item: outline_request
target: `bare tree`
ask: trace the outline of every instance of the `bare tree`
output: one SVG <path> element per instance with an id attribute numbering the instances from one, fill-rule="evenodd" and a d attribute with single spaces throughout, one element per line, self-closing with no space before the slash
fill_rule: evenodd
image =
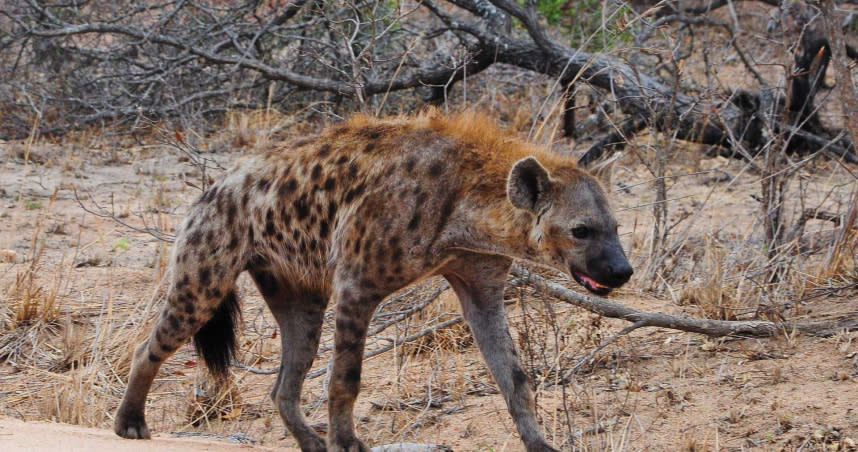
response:
<path id="1" fill-rule="evenodd" d="M 0 101 L 5 113 L 0 132 L 5 137 L 25 136 L 35 127 L 42 133 L 60 133 L 73 128 L 108 122 L 132 127 L 140 117 L 202 120 L 234 108 L 322 101 L 331 112 L 357 108 L 374 114 L 382 109 L 394 91 L 418 89 L 426 101 L 440 101 L 453 83 L 501 63 L 552 76 L 567 93 L 578 83 L 593 87 L 612 112 L 611 126 L 591 137 L 595 143 L 581 160 L 586 164 L 621 146 L 633 135 L 648 126 L 681 139 L 718 146 L 731 153 L 750 157 L 779 134 L 788 133 L 788 150 L 810 152 L 822 149 L 856 163 L 853 142 L 838 130 L 821 127 L 814 102 L 831 55 L 815 8 L 805 5 L 804 30 L 789 87 L 736 88 L 714 95 L 696 96 L 661 76 L 645 63 L 638 50 L 624 49 L 609 53 L 589 53 L 554 41 L 540 20 L 537 3 L 520 4 L 509 0 L 424 0 L 420 2 L 336 1 L 248 1 L 234 5 L 220 1 L 110 2 L 45 2 L 30 0 L 0 7 L 0 53 L 3 66 Z M 659 2 L 653 10 L 646 2 L 606 3 L 602 27 L 620 13 L 628 15 L 638 43 L 643 43 L 660 27 L 674 24 L 680 27 L 714 26 L 726 30 L 738 55 L 762 85 L 766 85 L 748 54 L 737 41 L 736 25 L 706 15 L 729 2 L 717 1 L 683 8 L 672 2 Z M 565 125 L 574 127 L 574 100 L 567 97 Z M 787 120 L 777 120 L 785 109 L 789 111 Z M 847 52 L 854 58 L 855 50 L 847 46 Z"/>

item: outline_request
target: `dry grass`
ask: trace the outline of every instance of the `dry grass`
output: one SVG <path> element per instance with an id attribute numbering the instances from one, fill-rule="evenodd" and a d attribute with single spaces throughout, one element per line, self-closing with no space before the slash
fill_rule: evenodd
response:
<path id="1" fill-rule="evenodd" d="M 805 414 L 794 406 L 779 407 L 778 415 L 771 416 L 774 393 L 799 394 L 813 384 L 835 394 L 854 384 L 856 373 L 842 357 L 856 351 L 854 333 L 842 333 L 835 344 L 796 337 L 770 341 L 703 341 L 699 336 L 674 332 L 638 332 L 619 339 L 565 379 L 589 350 L 615 335 L 625 324 L 561 305 L 531 290 L 508 290 L 509 320 L 525 369 L 535 386 L 537 410 L 547 437 L 564 450 L 639 450 L 645 447 L 706 451 L 728 443 L 730 447 L 849 448 L 858 428 L 854 423 L 828 428 L 821 422 L 837 413 Z M 123 391 L 133 345 L 141 340 L 161 300 L 169 245 L 99 220 L 89 228 L 77 224 L 81 213 L 73 202 L 53 196 L 33 210 L 19 209 L 14 224 L 30 223 L 27 253 L 13 263 L 0 264 L 0 414 L 107 428 Z M 734 177 L 712 183 L 709 175 L 670 178 L 669 210 L 675 226 L 651 281 L 636 280 L 616 296 L 642 308 L 722 319 L 828 318 L 854 308 L 858 235 L 854 231 L 837 245 L 831 221 L 811 221 L 777 256 L 785 276 L 775 283 L 765 282 L 769 262 L 760 238 L 756 200 L 760 178 L 741 162 L 701 158 L 698 148 L 678 143 L 667 172 L 674 177 L 701 171 L 700 165 L 718 160 L 719 169 Z M 375 444 L 408 440 L 460 444 L 460 450 L 518 449 L 516 431 L 464 323 L 441 329 L 366 361 L 365 386 L 357 409 L 358 434 Z M 233 367 L 232 382 L 215 386 L 203 377 L 196 357 L 184 347 L 164 367 L 149 400 L 149 420 L 157 431 L 247 432 L 265 444 L 292 445 L 267 395 L 274 378 L 248 370 L 275 371 L 279 361 L 279 336 L 274 322 L 246 278 L 241 282 L 245 322 L 241 337 L 241 367 Z M 652 177 L 642 160 L 654 145 L 644 136 L 608 168 L 624 242 L 637 269 L 652 265 Z M 182 218 L 183 206 L 197 194 L 183 182 L 200 175 L 171 159 L 166 171 L 139 171 L 130 187 L 118 188 L 117 207 L 127 221 L 149 211 L 148 224 L 167 231 Z M 531 80 L 523 92 L 517 87 L 492 86 L 473 102 L 502 118 L 515 130 L 568 152 L 580 144 L 557 139 L 557 96 L 549 84 Z M 262 147 L 288 133 L 308 133 L 312 125 L 291 126 L 301 115 L 279 115 L 275 110 L 230 113 L 220 134 L 203 142 L 208 150 Z M 812 207 L 842 214 L 855 181 L 840 167 L 809 168 L 794 191 L 795 211 Z M 455 316 L 459 312 L 455 296 L 448 289 L 425 308 L 384 329 L 371 339 L 367 350 L 378 348 Z M 308 381 L 304 404 L 310 422 L 323 429 L 326 421 L 324 371 Z M 329 317 L 314 371 L 322 371 L 330 358 L 332 322 Z M 415 293 L 384 312 L 400 312 L 424 294 Z M 793 354 L 807 346 L 819 353 L 824 362 Z M 57 205 L 75 220 L 58 220 Z M 226 164 L 235 154 L 214 154 Z M 53 171 L 73 171 L 53 162 Z M 128 250 L 116 245 L 124 237 Z"/>

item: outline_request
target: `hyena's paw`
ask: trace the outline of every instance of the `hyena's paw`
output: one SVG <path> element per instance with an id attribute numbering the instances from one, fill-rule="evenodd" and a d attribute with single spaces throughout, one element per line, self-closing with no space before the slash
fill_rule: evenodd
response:
<path id="1" fill-rule="evenodd" d="M 327 445 L 327 452 L 370 452 L 370 449 L 364 443 L 359 440 L 355 438 L 350 438 L 352 439 L 336 441 L 338 442 L 336 444 L 332 443 Z"/>
<path id="2" fill-rule="evenodd" d="M 302 452 L 325 452 L 328 450 L 326 446 L 325 442 L 320 436 L 316 436 L 309 440 L 304 443 L 302 442 L 300 445 Z"/>
<path id="3" fill-rule="evenodd" d="M 542 442 L 537 444 L 527 445 L 526 448 L 527 452 L 558 452 L 557 450 L 546 443 Z"/>
<path id="4" fill-rule="evenodd" d="M 151 437 L 150 433 L 143 416 L 137 415 L 127 415 L 120 412 L 116 416 L 114 424 L 114 430 L 117 435 L 124 438 L 133 439 L 150 439 Z"/>

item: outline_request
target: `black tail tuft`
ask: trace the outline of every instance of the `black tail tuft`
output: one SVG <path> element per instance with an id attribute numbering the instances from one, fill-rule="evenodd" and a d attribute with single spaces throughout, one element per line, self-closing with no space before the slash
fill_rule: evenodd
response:
<path id="1" fill-rule="evenodd" d="M 211 373 L 216 377 L 221 378 L 227 376 L 230 363 L 235 354 L 236 346 L 235 326 L 240 323 L 241 315 L 238 299 L 234 291 L 230 291 L 223 299 L 212 317 L 194 336 L 194 344 L 198 354 L 202 357 Z"/>

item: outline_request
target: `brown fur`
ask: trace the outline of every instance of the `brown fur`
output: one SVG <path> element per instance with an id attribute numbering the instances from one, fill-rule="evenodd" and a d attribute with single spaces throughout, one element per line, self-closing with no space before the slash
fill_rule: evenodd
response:
<path id="1" fill-rule="evenodd" d="M 182 227 L 174 249 L 173 281 L 164 310 L 149 339 L 137 348 L 129 386 L 116 417 L 116 433 L 129 438 L 149 437 L 143 414 L 146 395 L 160 364 L 191 336 L 212 371 L 225 373 L 231 356 L 238 305 L 235 295 L 235 278 L 248 270 L 280 325 L 284 360 L 272 394 L 283 419 L 304 451 L 366 450 L 354 436 L 352 409 L 358 392 L 366 330 L 376 306 L 388 294 L 427 276 L 444 275 L 455 289 L 478 344 L 507 401 L 528 451 L 551 450 L 541 435 L 533 410 L 533 397 L 517 358 L 503 315 L 503 285 L 512 258 L 527 259 L 568 272 L 593 291 L 603 291 L 622 284 L 632 274 L 616 238 L 616 225 L 598 183 L 570 160 L 518 140 L 482 116 L 470 111 L 446 118 L 432 112 L 417 116 L 379 120 L 359 115 L 316 136 L 276 146 L 240 161 L 196 201 Z M 334 305 L 336 324 L 329 402 L 330 424 L 327 444 L 307 425 L 299 406 L 301 385 L 316 353 L 324 312 L 329 300 Z"/>

